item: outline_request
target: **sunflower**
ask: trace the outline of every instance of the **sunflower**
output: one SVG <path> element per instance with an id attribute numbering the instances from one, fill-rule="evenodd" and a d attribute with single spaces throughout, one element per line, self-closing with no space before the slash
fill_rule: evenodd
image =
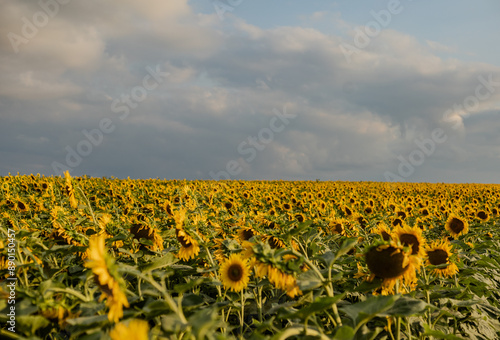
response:
<path id="1" fill-rule="evenodd" d="M 75 194 L 74 189 L 72 183 L 72 179 L 70 174 L 68 170 L 64 172 L 65 180 L 65 188 L 66 192 L 69 197 L 70 203 L 71 208 L 75 209 L 78 207 L 78 203 L 75 197 Z"/>
<path id="2" fill-rule="evenodd" d="M 245 228 L 240 228 L 238 232 L 238 236 L 240 240 L 240 243 L 244 241 L 246 241 L 250 240 L 253 236 L 258 235 L 258 232 L 256 231 L 251 227 L 243 227 Z"/>
<path id="3" fill-rule="evenodd" d="M 370 247 L 365 254 L 365 261 L 372 275 L 371 274 L 370 280 L 376 277 L 382 279 L 382 294 L 392 294 L 396 283 L 399 279 L 408 283 L 412 286 L 415 281 L 416 275 L 414 266 L 410 260 L 410 253 L 401 245 L 396 244 L 394 241 L 389 241 Z"/>
<path id="4" fill-rule="evenodd" d="M 176 228 L 176 235 L 177 239 L 181 245 L 181 247 L 179 250 L 178 257 L 183 260 L 186 261 L 192 258 L 194 259 L 198 254 L 200 250 L 199 244 L 195 239 L 185 232 L 185 230 L 181 228 Z"/>
<path id="5" fill-rule="evenodd" d="M 436 266 L 441 266 L 439 268 L 434 268 L 432 272 L 434 274 L 441 277 L 448 277 L 452 276 L 458 272 L 458 268 L 454 262 L 450 261 L 453 255 L 452 252 L 452 247 L 448 240 L 443 240 L 441 241 L 437 240 L 432 243 L 428 246 L 426 250 L 427 258 L 426 264 Z M 445 265 L 445 267 L 441 267 Z"/>
<path id="6" fill-rule="evenodd" d="M 137 223 L 132 225 L 130 231 L 134 236 L 135 239 L 140 240 L 141 238 L 149 240 L 154 244 L 147 247 L 154 251 L 159 251 L 164 249 L 163 245 L 163 241 L 162 237 L 158 233 L 157 229 L 151 226 L 147 223 Z"/>
<path id="7" fill-rule="evenodd" d="M 18 200 L 16 204 L 17 209 L 21 212 L 25 212 L 29 211 L 29 207 L 26 203 L 21 200 Z"/>
<path id="8" fill-rule="evenodd" d="M 277 237 L 273 236 L 265 236 L 265 239 L 267 239 L 267 243 L 269 244 L 272 249 L 283 248 L 287 247 L 286 246 L 284 242 Z"/>
<path id="9" fill-rule="evenodd" d="M 225 289 L 229 289 L 234 292 L 239 292 L 246 288 L 249 282 L 250 273 L 250 269 L 247 260 L 242 258 L 239 254 L 231 254 L 229 258 L 224 262 L 222 264 L 220 268 L 220 275 L 222 283 Z"/>
<path id="10" fill-rule="evenodd" d="M 86 267 L 91 269 L 94 275 L 94 280 L 103 293 L 100 298 L 101 302 L 106 297 L 106 304 L 109 308 L 108 319 L 111 321 L 118 322 L 123 315 L 123 306 L 129 307 L 129 304 L 125 295 L 121 289 L 122 280 L 119 276 L 115 267 L 113 258 L 106 253 L 105 244 L 105 236 L 103 235 L 91 237 L 87 251 L 87 256 L 88 260 L 85 264 Z"/>
<path id="11" fill-rule="evenodd" d="M 390 229 L 384 222 L 380 222 L 375 229 L 372 229 L 372 233 L 379 234 L 382 238 L 385 241 L 389 241 L 391 238 L 392 231 Z"/>
<path id="12" fill-rule="evenodd" d="M 466 234 L 468 231 L 468 226 L 469 228 L 468 222 L 464 219 L 453 213 L 451 213 L 447 220 L 445 225 L 445 229 L 449 231 L 452 237 L 457 238 L 461 235 Z"/>
<path id="13" fill-rule="evenodd" d="M 272 265 L 256 260 L 254 268 L 255 275 L 260 278 L 267 276 L 268 280 L 277 288 L 286 291 L 286 293 L 289 297 L 293 298 L 298 295 L 302 295 L 302 292 L 298 286 L 294 275 L 287 273 Z"/>
<path id="14" fill-rule="evenodd" d="M 490 217 L 488 213 L 484 210 L 479 210 L 476 214 L 476 216 L 480 221 L 485 222 L 489 221 Z"/>
<path id="15" fill-rule="evenodd" d="M 328 226 L 328 231 L 333 234 L 339 234 L 345 236 L 346 236 L 345 227 L 345 225 L 346 221 L 342 219 L 334 218 L 330 220 Z"/>
<path id="16" fill-rule="evenodd" d="M 300 223 L 304 222 L 305 220 L 306 219 L 304 214 L 302 213 L 298 213 L 293 216 L 293 220 L 295 220 Z"/>
<path id="17" fill-rule="evenodd" d="M 393 227 L 395 227 L 399 225 L 402 225 L 403 223 L 402 219 L 398 217 L 396 217 L 396 219 L 395 217 L 391 223 Z"/>
<path id="18" fill-rule="evenodd" d="M 143 320 L 133 319 L 127 325 L 121 322 L 116 325 L 110 333 L 111 340 L 122 340 L 126 339 L 135 340 L 148 340 L 149 338 L 148 334 L 149 330 L 148 322 Z"/>
<path id="19" fill-rule="evenodd" d="M 425 245 L 426 241 L 422 234 L 422 229 L 416 226 L 410 227 L 404 223 L 402 226 L 398 226 L 393 230 L 393 234 L 397 240 L 399 240 L 402 245 L 405 246 L 411 247 L 411 255 L 422 257 L 426 256 L 425 255 Z"/>

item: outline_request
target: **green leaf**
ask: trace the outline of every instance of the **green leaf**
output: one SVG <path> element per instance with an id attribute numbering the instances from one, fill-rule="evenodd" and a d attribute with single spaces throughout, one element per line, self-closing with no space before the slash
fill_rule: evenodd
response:
<path id="1" fill-rule="evenodd" d="M 339 327 L 335 333 L 334 337 L 332 338 L 335 340 L 351 340 L 354 338 L 355 334 L 353 328 L 350 327 L 346 325 L 342 325 L 344 326 Z"/>
<path id="2" fill-rule="evenodd" d="M 155 317 L 160 315 L 164 315 L 172 313 L 171 312 L 171 310 L 167 302 L 163 300 L 156 300 L 144 306 L 142 310 L 148 317 L 148 318 Z"/>
<path id="3" fill-rule="evenodd" d="M 340 308 L 348 317 L 352 319 L 356 327 L 360 324 L 366 323 L 371 319 L 376 316 L 381 315 L 392 307 L 393 307 L 395 303 L 400 297 L 399 295 L 390 295 L 388 296 L 375 296 L 371 297 L 365 301 L 350 305 Z"/>
<path id="4" fill-rule="evenodd" d="M 185 330 L 188 325 L 183 323 L 180 319 L 177 314 L 168 314 L 170 315 L 165 315 L 161 316 L 161 326 L 164 331 L 168 333 L 179 333 L 184 330 Z"/>
<path id="5" fill-rule="evenodd" d="M 211 333 L 215 333 L 219 327 L 223 325 L 222 319 L 221 321 L 218 314 L 217 308 L 212 307 L 210 308 L 205 308 L 200 310 L 191 316 L 188 321 L 192 328 L 196 339 L 203 339 Z"/>
<path id="6" fill-rule="evenodd" d="M 323 285 L 322 281 L 318 276 L 313 270 L 309 270 L 307 271 L 302 273 L 298 275 L 297 279 L 297 283 L 299 287 L 302 291 L 311 290 L 322 286 Z"/>
<path id="7" fill-rule="evenodd" d="M 339 258 L 340 256 L 344 255 L 350 251 L 357 243 L 357 238 L 349 238 L 344 241 L 335 255 L 335 260 Z"/>
<path id="8" fill-rule="evenodd" d="M 179 261 L 174 255 L 175 254 L 168 252 L 170 253 L 168 253 L 157 260 L 151 263 L 147 263 L 146 265 L 140 267 L 141 271 L 145 272 L 150 271 L 161 268 L 173 265 L 174 264 Z"/>
<path id="9" fill-rule="evenodd" d="M 191 293 L 185 294 L 182 299 L 182 306 L 184 311 L 192 309 L 196 307 L 198 307 L 202 306 L 205 302 L 204 298 L 201 296 L 196 294 Z"/>
<path id="10" fill-rule="evenodd" d="M 38 329 L 48 326 L 51 322 L 42 316 L 38 315 L 25 315 L 23 316 L 18 316 L 16 322 L 19 324 L 15 326 L 25 330 L 30 329 L 30 334 L 34 334 Z"/>
<path id="11" fill-rule="evenodd" d="M 66 321 L 69 325 L 74 326 L 84 326 L 86 327 L 99 324 L 108 322 L 108 317 L 105 313 L 105 315 L 99 315 L 93 316 L 83 317 L 68 319 Z"/>
<path id="12" fill-rule="evenodd" d="M 331 251 L 326 251 L 326 252 L 319 256 L 317 257 L 320 259 L 324 261 L 327 267 L 329 267 L 333 264 L 336 259 L 336 254 L 335 254 Z"/>
<path id="13" fill-rule="evenodd" d="M 178 293 L 183 293 L 197 286 L 206 281 L 206 279 L 202 277 L 203 278 L 199 278 L 192 280 L 191 280 L 186 283 L 174 285 L 174 291 Z"/>
<path id="14" fill-rule="evenodd" d="M 380 316 L 410 316 L 418 314 L 423 312 L 429 305 L 421 300 L 411 298 L 402 296 L 396 300 L 393 306 L 385 312 L 380 314 Z"/>
<path id="15" fill-rule="evenodd" d="M 464 340 L 464 338 L 459 337 L 452 334 L 447 334 L 440 331 L 431 329 L 426 323 L 424 326 L 425 332 L 421 335 L 426 336 L 430 336 L 434 337 L 438 339 L 455 340 Z"/>
<path id="16" fill-rule="evenodd" d="M 315 301 L 309 304 L 297 311 L 287 316 L 288 319 L 292 319 L 297 318 L 304 320 L 314 313 L 323 311 L 332 307 L 332 305 L 345 297 L 345 293 L 341 295 L 337 295 L 333 297 L 319 297 L 315 299 Z"/>

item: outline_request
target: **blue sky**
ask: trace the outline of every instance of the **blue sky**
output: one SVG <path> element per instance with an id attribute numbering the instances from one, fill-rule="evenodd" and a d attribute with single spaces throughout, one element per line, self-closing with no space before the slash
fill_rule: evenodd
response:
<path id="1" fill-rule="evenodd" d="M 388 28 L 411 35 L 422 41 L 431 40 L 455 49 L 454 53 L 442 54 L 448 57 L 458 57 L 464 60 L 478 61 L 500 65 L 500 44 L 498 16 L 500 12 L 500 2 L 493 0 L 476 2 L 465 0 L 423 1 L 413 0 L 399 1 L 402 12 L 393 16 Z M 336 15 L 351 26 L 363 26 L 374 19 L 370 12 L 378 12 L 387 8 L 389 1 L 385 0 L 365 1 L 329 1 L 321 0 L 303 1 L 299 0 L 287 1 L 239 0 L 234 3 L 242 3 L 226 14 L 237 16 L 251 24 L 263 28 L 273 28 L 281 26 L 295 26 L 312 27 L 328 34 L 346 34 L 345 30 L 340 29 L 331 19 Z M 204 13 L 213 13 L 216 1 L 190 1 L 195 8 Z M 313 13 L 324 12 L 322 20 L 309 20 Z"/>
<path id="2" fill-rule="evenodd" d="M 67 169 L 74 175 L 107 176 L 139 178 L 337 180 L 500 183 L 500 25 L 498 18 L 500 3 L 496 1 L 304 1 L 218 0 L 233 9 L 219 16 L 214 6 L 216 0 L 89 1 L 48 1 L 45 9 L 38 1 L 4 1 L 0 22 L 0 176 L 10 173 L 56 175 Z"/>

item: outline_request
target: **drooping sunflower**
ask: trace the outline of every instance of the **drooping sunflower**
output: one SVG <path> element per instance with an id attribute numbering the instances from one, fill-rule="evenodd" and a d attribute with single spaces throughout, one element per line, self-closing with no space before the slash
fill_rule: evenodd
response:
<path id="1" fill-rule="evenodd" d="M 135 340 L 148 340 L 149 338 L 148 334 L 149 330 L 148 322 L 143 320 L 133 319 L 127 325 L 121 322 L 116 325 L 110 333 L 111 340 L 122 340 L 126 339 Z"/>
<path id="2" fill-rule="evenodd" d="M 277 288 L 286 291 L 286 293 L 289 297 L 293 298 L 298 295 L 302 295 L 302 292 L 297 284 L 295 276 L 280 269 L 269 263 L 260 262 L 256 259 L 254 269 L 255 275 L 260 278 L 267 276 L 268 280 Z"/>
<path id="3" fill-rule="evenodd" d="M 383 280 L 382 283 L 382 294 L 392 294 L 397 280 L 405 281 L 411 285 L 415 280 L 416 275 L 414 266 L 410 260 L 410 251 L 405 249 L 402 245 L 399 245 L 393 241 L 389 241 L 377 245 L 371 246 L 365 254 L 365 261 L 371 273 L 370 279 L 377 277 Z"/>
<path id="4" fill-rule="evenodd" d="M 70 174 L 68 170 L 64 172 L 65 180 L 65 189 L 70 201 L 70 204 L 71 208 L 76 209 L 78 206 L 78 201 L 76 200 L 75 193 L 72 183 L 72 179 Z"/>
<path id="5" fill-rule="evenodd" d="M 163 240 L 156 228 L 148 223 L 140 222 L 141 223 L 136 223 L 131 226 L 130 231 L 138 241 L 142 238 L 149 240 L 154 244 L 147 247 L 154 251 L 159 251 L 164 249 Z"/>
<path id="6" fill-rule="evenodd" d="M 448 277 L 452 276 L 458 272 L 458 267 L 451 259 L 453 255 L 452 250 L 452 246 L 448 240 L 438 240 L 433 242 L 428 246 L 426 250 L 427 258 L 426 264 L 437 266 L 441 266 L 437 268 L 434 268 L 432 272 L 433 274 L 441 277 Z M 440 267 L 444 265 L 447 266 Z"/>
<path id="7" fill-rule="evenodd" d="M 249 282 L 250 276 L 250 270 L 249 265 L 247 260 L 243 258 L 238 254 L 231 254 L 229 258 L 220 266 L 220 275 L 222 283 L 225 289 L 229 289 L 234 292 L 239 292 L 246 288 Z"/>
<path id="8" fill-rule="evenodd" d="M 264 237 L 267 241 L 267 242 L 271 247 L 273 249 L 281 248 L 285 248 L 286 246 L 286 245 L 282 240 L 275 236 L 264 236 Z"/>
<path id="9" fill-rule="evenodd" d="M 105 247 L 105 235 L 93 236 L 89 241 L 89 247 L 87 250 L 87 256 L 88 260 L 85 264 L 86 267 L 91 269 L 94 275 L 94 279 L 97 285 L 103 293 L 101 296 L 100 301 L 106 298 L 106 304 L 109 308 L 108 317 L 109 321 L 118 322 L 123 315 L 123 306 L 130 307 L 127 299 L 121 288 L 123 281 L 119 275 L 115 266 L 113 258 L 107 254 Z"/>
<path id="10" fill-rule="evenodd" d="M 468 226 L 469 228 L 468 222 L 464 219 L 453 213 L 451 213 L 448 218 L 445 225 L 445 229 L 450 232 L 451 236 L 456 239 L 457 238 L 461 235 L 466 234 L 468 231 Z"/>
<path id="11" fill-rule="evenodd" d="M 192 258 L 194 259 L 199 253 L 200 249 L 198 242 L 192 237 L 182 228 L 176 228 L 176 235 L 177 239 L 181 246 L 178 253 L 178 257 L 183 260 L 186 261 Z"/>

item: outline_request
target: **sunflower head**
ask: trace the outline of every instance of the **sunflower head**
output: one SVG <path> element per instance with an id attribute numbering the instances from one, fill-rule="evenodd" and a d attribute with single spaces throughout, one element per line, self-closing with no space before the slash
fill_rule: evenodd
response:
<path id="1" fill-rule="evenodd" d="M 409 261 L 408 254 L 403 247 L 391 242 L 392 243 L 371 246 L 365 254 L 365 259 L 368 267 L 371 273 L 376 276 L 383 279 L 394 279 L 402 276 L 409 267 Z"/>
<path id="2" fill-rule="evenodd" d="M 479 220 L 483 222 L 487 222 L 490 218 L 490 217 L 487 211 L 483 210 L 479 210 L 476 214 L 476 216 Z"/>
<path id="3" fill-rule="evenodd" d="M 247 260 L 243 258 L 238 254 L 231 254 L 229 258 L 225 261 L 224 261 L 220 267 L 220 275 L 222 283 L 225 289 L 229 289 L 234 292 L 239 292 L 247 287 L 249 281 L 250 269 Z"/>
<path id="4" fill-rule="evenodd" d="M 426 256 L 425 255 L 425 244 L 426 242 L 422 235 L 422 229 L 415 226 L 411 227 L 405 224 L 402 226 L 397 226 L 394 230 L 394 235 L 397 240 L 403 245 L 411 248 L 411 255 L 422 257 Z"/>
<path id="5" fill-rule="evenodd" d="M 181 245 L 181 247 L 179 250 L 178 257 L 185 261 L 186 261 L 192 258 L 194 259 L 199 252 L 200 248 L 198 242 L 192 237 L 182 228 L 176 228 L 176 235 L 177 239 Z"/>
<path id="6" fill-rule="evenodd" d="M 108 317 L 110 321 L 118 322 L 123 315 L 123 306 L 129 307 L 128 301 L 121 287 L 123 280 L 119 275 L 115 266 L 113 258 L 107 254 L 105 246 L 105 237 L 102 233 L 101 235 L 92 237 L 89 242 L 89 247 L 87 251 L 87 256 L 88 260 L 85 265 L 86 267 L 91 269 L 94 275 L 95 282 L 102 292 L 101 299 L 106 298 L 106 304 L 109 308 Z"/>
<path id="7" fill-rule="evenodd" d="M 381 236 L 384 241 L 389 241 L 391 238 L 392 231 L 389 228 L 384 222 L 380 222 L 375 229 L 372 230 L 373 233 L 378 234 Z"/>
<path id="8" fill-rule="evenodd" d="M 456 238 L 468 232 L 468 226 L 469 228 L 468 222 L 464 219 L 453 213 L 451 213 L 447 220 L 445 225 L 445 229 L 449 231 L 452 237 Z"/>
<path id="9" fill-rule="evenodd" d="M 126 339 L 145 340 L 149 339 L 148 332 L 149 334 L 149 329 L 148 322 L 143 320 L 133 319 L 127 325 L 121 322 L 117 324 L 109 334 L 112 340 L 122 340 Z"/>
<path id="10" fill-rule="evenodd" d="M 458 272 L 458 267 L 452 260 L 453 255 L 452 251 L 452 247 L 448 240 L 438 240 L 433 242 L 427 247 L 426 252 L 427 258 L 426 265 L 439 266 L 433 269 L 432 273 L 438 276 L 444 277 L 448 277 L 452 276 Z"/>

